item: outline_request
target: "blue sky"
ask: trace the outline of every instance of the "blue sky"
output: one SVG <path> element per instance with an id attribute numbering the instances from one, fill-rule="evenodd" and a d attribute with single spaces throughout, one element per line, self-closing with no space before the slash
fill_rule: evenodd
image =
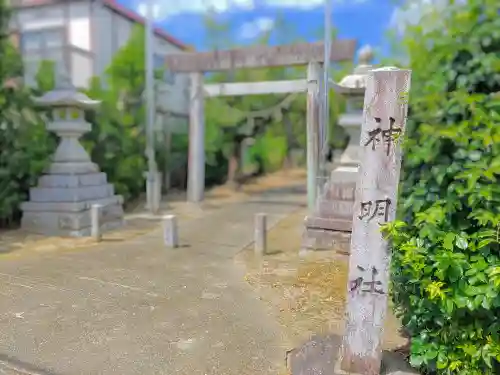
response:
<path id="1" fill-rule="evenodd" d="M 217 10 L 217 16 L 231 24 L 232 35 L 238 43 L 250 43 L 264 31 L 271 30 L 277 30 L 276 21 L 279 17 L 283 18 L 288 26 L 302 39 L 310 41 L 318 39 L 318 32 L 322 27 L 324 14 L 322 0 L 157 0 L 155 11 L 158 20 L 158 24 L 168 32 L 182 41 L 192 45 L 199 50 L 207 50 L 206 37 L 203 16 L 207 11 L 207 7 Z M 388 30 L 392 29 L 398 25 L 398 20 L 403 19 L 401 11 L 395 4 L 395 0 L 331 0 L 333 5 L 332 22 L 338 32 L 340 38 L 355 38 L 358 42 L 358 47 L 368 44 L 375 48 L 380 56 L 388 55 L 391 51 L 386 35 Z M 138 0 L 118 0 L 124 5 L 137 11 L 141 9 Z M 419 0 L 425 3 L 430 0 Z"/>

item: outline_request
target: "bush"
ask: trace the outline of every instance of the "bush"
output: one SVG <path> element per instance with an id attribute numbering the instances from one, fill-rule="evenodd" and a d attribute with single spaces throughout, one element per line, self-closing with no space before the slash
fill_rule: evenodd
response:
<path id="1" fill-rule="evenodd" d="M 46 130 L 45 125 L 37 113 L 33 109 L 31 101 L 28 95 L 24 90 L 2 88 L 0 92 L 0 182 L 0 227 L 9 226 L 16 223 L 20 217 L 20 204 L 28 199 L 29 188 L 36 185 L 38 178 L 48 165 L 50 156 L 55 148 L 55 141 Z"/>
<path id="2" fill-rule="evenodd" d="M 16 223 L 20 216 L 19 207 L 20 203 L 27 200 L 29 188 L 34 185 L 48 163 L 50 155 L 54 149 L 53 137 L 48 134 L 39 112 L 35 110 L 31 98 L 31 90 L 21 87 L 19 77 L 23 76 L 22 62 L 20 56 L 10 42 L 8 30 L 10 12 L 4 0 L 0 0 L 0 109 L 0 227 Z"/>
<path id="3" fill-rule="evenodd" d="M 500 215 L 500 58 L 500 24 L 498 2 L 469 0 L 464 4 L 449 7 L 446 15 L 429 15 L 406 35 L 413 74 L 399 217 L 403 219 L 388 226 L 393 248 L 392 273 L 394 306 L 411 336 L 411 364 L 433 374 L 491 375 L 500 373 L 500 249 L 499 245 Z M 439 20 L 439 27 L 430 27 L 429 20 Z"/>
<path id="4" fill-rule="evenodd" d="M 119 99 L 114 90 L 103 90 L 99 78 L 93 78 L 88 94 L 90 98 L 101 101 L 101 106 L 96 112 L 87 114 L 87 119 L 92 125 L 92 130 L 83 136 L 82 143 L 90 154 L 93 162 L 99 165 L 100 169 L 107 174 L 108 181 L 114 185 L 116 193 L 123 196 L 125 202 L 138 197 L 144 190 L 144 181 L 143 172 L 147 170 L 144 154 L 145 146 L 145 139 L 141 124 L 141 114 L 134 111 L 120 109 L 118 103 Z"/>

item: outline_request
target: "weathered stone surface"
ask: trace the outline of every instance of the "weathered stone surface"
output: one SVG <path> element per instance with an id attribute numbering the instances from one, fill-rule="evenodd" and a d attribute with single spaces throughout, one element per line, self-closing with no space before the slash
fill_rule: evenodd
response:
<path id="1" fill-rule="evenodd" d="M 39 180 L 38 188 L 67 187 L 79 187 L 88 186 L 103 185 L 107 184 L 107 178 L 105 173 L 99 172 L 100 173 L 95 173 L 80 175 L 48 175 L 42 176 Z"/>
<path id="2" fill-rule="evenodd" d="M 318 218 L 309 219 L 311 226 L 307 226 L 302 235 L 302 251 L 317 250 L 335 250 L 338 254 L 349 255 L 349 251 L 351 239 L 351 233 L 347 231 L 328 230 L 312 226 L 316 220 L 325 220 Z M 343 224 L 346 228 L 350 228 L 351 224 L 350 222 L 345 222 L 341 223 L 336 223 L 337 227 Z"/>
<path id="3" fill-rule="evenodd" d="M 31 232 L 39 234 L 48 234 L 52 235 L 77 237 L 84 236 L 89 236 L 91 232 L 90 211 L 78 213 L 37 212 L 24 212 L 21 224 L 23 228 Z M 107 209 L 113 214 L 102 215 L 101 231 L 105 231 L 117 228 L 123 226 L 123 210 L 120 204 Z"/>
<path id="4" fill-rule="evenodd" d="M 344 233 L 352 231 L 352 220 L 354 213 L 354 203 L 356 187 L 356 183 L 358 176 L 357 167 L 341 167 L 335 169 L 331 174 L 329 179 L 325 184 L 322 194 L 317 200 L 314 212 L 306 218 L 303 236 L 302 250 L 321 250 L 332 249 L 338 246 L 338 238 Z M 347 246 L 345 253 L 349 251 Z"/>
<path id="5" fill-rule="evenodd" d="M 72 187 L 64 188 L 60 187 L 54 188 L 43 188 L 39 187 L 30 189 L 30 200 L 33 202 L 74 202 L 89 201 L 89 200 L 106 198 L 114 195 L 114 187 L 110 184 L 105 184 L 105 185 L 78 187 Z"/>
<path id="6" fill-rule="evenodd" d="M 390 267 L 391 259 L 390 244 L 380 231 L 380 226 L 396 219 L 398 187 L 402 155 L 401 142 L 391 138 L 387 142 L 364 147 L 360 156 L 361 163 L 355 203 L 356 209 L 363 207 L 363 215 L 355 216 L 352 233 L 352 249 L 349 261 L 349 292 L 346 299 L 345 330 L 341 352 L 339 354 L 341 369 L 349 374 L 356 373 L 368 375 L 376 375 L 380 373 L 382 360 L 383 330 L 387 312 L 390 278 Z M 372 129 L 382 132 L 393 132 L 396 128 L 398 136 L 403 137 L 407 115 L 407 101 L 401 101 L 400 96 L 409 94 L 411 71 L 390 67 L 374 70 L 369 74 L 364 104 L 365 106 L 360 145 L 366 145 L 370 142 Z M 366 283 L 371 271 L 371 281 Z"/>
<path id="7" fill-rule="evenodd" d="M 100 199 L 95 199 L 91 201 L 93 202 L 88 201 L 78 202 L 23 202 L 21 205 L 21 211 L 30 211 L 34 212 L 38 211 L 61 212 L 78 212 L 83 211 L 89 209 L 93 203 L 102 205 L 103 206 L 111 206 L 116 204 L 123 205 L 123 197 L 119 195 L 115 195 L 113 196 Z"/>
<path id="8" fill-rule="evenodd" d="M 84 162 L 80 163 L 74 162 L 72 163 L 54 163 L 50 165 L 47 171 L 48 174 L 57 174 L 55 175 L 62 174 L 86 174 L 97 173 L 99 172 L 99 168 L 96 164 L 92 163 L 86 163 Z"/>
<path id="9" fill-rule="evenodd" d="M 325 191 L 324 199 L 331 200 L 339 200 L 354 201 L 355 194 L 356 184 L 355 182 L 349 182 L 345 183 L 343 182 L 337 183 L 328 183 L 328 187 Z M 336 176 L 331 177 L 336 179 Z"/>
<path id="10" fill-rule="evenodd" d="M 114 189 L 112 185 L 106 183 L 106 176 L 103 172 L 98 174 L 57 176 L 49 175 L 41 177 L 44 187 L 31 188 L 30 193 L 31 201 L 22 203 L 23 216 L 21 222 L 23 228 L 33 233 L 62 236 L 89 236 L 91 232 L 91 222 L 90 211 L 92 204 L 99 204 L 103 206 L 101 216 L 101 228 L 103 232 L 123 226 L 123 198 L 114 194 Z"/>
<path id="11" fill-rule="evenodd" d="M 312 217 L 307 217 L 305 221 L 306 227 L 312 229 L 324 229 L 325 231 L 338 232 L 343 232 L 350 233 L 352 229 L 352 220 L 334 219 L 330 218 Z"/>
<path id="12" fill-rule="evenodd" d="M 302 346 L 294 349 L 287 353 L 287 366 L 291 374 L 292 375 L 331 375 L 333 371 L 338 353 L 341 340 L 339 336 L 331 334 L 325 337 L 316 336 Z"/>
<path id="13" fill-rule="evenodd" d="M 302 346 L 289 351 L 286 358 L 287 366 L 292 375 L 346 375 L 342 372 L 338 370 L 335 370 L 342 338 L 333 334 L 324 336 L 316 336 Z M 381 375 L 416 375 L 420 373 L 411 368 L 403 356 L 397 353 L 387 351 L 383 353 Z M 359 374 L 349 374 L 352 375 L 361 375 Z"/>
<path id="14" fill-rule="evenodd" d="M 36 223 L 34 224 L 66 230 L 74 230 L 91 225 L 90 210 L 86 210 L 79 212 L 51 212 L 47 211 L 39 212 L 28 212 L 23 216 L 23 220 L 30 219 Z M 123 209 L 121 205 L 115 203 L 115 205 L 102 208 L 101 221 L 103 222 L 120 220 L 123 215 Z"/>
<path id="15" fill-rule="evenodd" d="M 317 203 L 318 204 L 317 215 L 321 218 L 335 218 L 344 219 L 352 221 L 353 213 L 353 201 L 347 200 L 348 201 L 336 200 L 329 200 L 320 198 Z"/>

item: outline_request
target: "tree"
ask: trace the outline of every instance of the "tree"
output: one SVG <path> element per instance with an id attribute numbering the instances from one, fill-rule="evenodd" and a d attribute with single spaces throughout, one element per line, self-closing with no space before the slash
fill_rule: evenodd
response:
<path id="1" fill-rule="evenodd" d="M 469 0 L 459 3 L 450 2 L 446 12 L 425 14 L 419 25 L 408 28 L 404 39 L 413 73 L 399 216 L 402 220 L 387 227 L 393 246 L 393 299 L 395 307 L 411 337 L 411 363 L 433 374 L 491 375 L 500 373 L 500 246 L 498 240 L 500 221 L 500 82 L 500 23 L 498 2 L 493 0 Z"/>
<path id="2" fill-rule="evenodd" d="M 118 193 L 125 196 L 125 203 L 139 196 L 144 190 L 144 180 L 143 173 L 146 169 L 145 156 L 145 144 L 144 127 L 145 111 L 142 98 L 144 89 L 145 66 L 144 61 L 145 52 L 144 47 L 144 27 L 137 25 L 133 30 L 128 41 L 115 55 L 103 79 L 93 78 L 88 93 L 89 97 L 102 101 L 101 108 L 97 113 L 88 115 L 88 119 L 92 124 L 92 131 L 84 136 L 83 143 L 91 154 L 92 158 L 108 176 L 109 180 L 113 183 Z M 165 160 L 159 154 L 157 149 L 157 160 Z"/>
<path id="3" fill-rule="evenodd" d="M 214 98 L 206 101 L 207 150 L 207 162 L 209 166 L 209 170 L 215 155 L 222 155 L 225 160 L 224 167 L 218 162 L 217 168 L 226 172 L 225 181 L 232 185 L 237 186 L 248 177 L 241 174 L 242 169 L 241 150 L 243 144 L 250 140 L 253 144 L 250 150 L 250 155 L 259 173 L 270 168 L 281 167 L 289 152 L 291 146 L 295 146 L 303 139 L 299 136 L 305 133 L 304 119 L 305 113 L 305 95 L 298 98 L 289 98 L 289 95 L 264 95 L 252 96 L 245 96 Z M 291 79 L 306 75 L 304 67 L 296 68 L 277 67 L 277 68 L 245 69 L 229 72 L 219 72 L 210 75 L 209 80 L 213 82 L 244 82 L 267 81 Z M 207 43 L 214 49 L 226 49 L 236 45 L 232 36 L 230 24 L 218 21 L 213 15 L 207 17 Z M 264 33 L 255 40 L 255 44 L 267 45 L 272 38 L 279 38 L 285 34 L 278 32 L 277 26 L 286 27 L 285 22 L 277 22 L 274 29 Z M 304 115 L 296 126 L 294 122 L 295 105 Z M 285 101 L 286 107 L 279 106 Z M 280 159 L 277 164 L 274 159 Z"/>
<path id="4" fill-rule="evenodd" d="M 20 216 L 19 207 L 20 203 L 27 200 L 29 188 L 37 183 L 37 179 L 49 162 L 49 157 L 54 149 L 53 140 L 45 129 L 41 116 L 34 108 L 31 98 L 31 91 L 22 85 L 23 68 L 21 58 L 18 52 L 11 43 L 9 31 L 10 10 L 6 0 L 0 0 L 0 54 L 1 58 L 0 71 L 0 130 L 2 134 L 0 138 L 0 225 L 9 225 L 17 222 Z"/>
<path id="5" fill-rule="evenodd" d="M 36 80 L 37 84 L 36 91 L 40 94 L 47 92 L 54 89 L 56 80 L 55 77 L 55 65 L 54 61 L 48 60 L 43 60 L 40 64 L 39 69 L 36 75 Z"/>

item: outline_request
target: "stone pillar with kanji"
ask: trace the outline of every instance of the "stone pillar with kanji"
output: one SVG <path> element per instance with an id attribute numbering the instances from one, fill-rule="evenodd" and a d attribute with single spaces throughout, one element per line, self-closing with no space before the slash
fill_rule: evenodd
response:
<path id="1" fill-rule="evenodd" d="M 411 71 L 394 68 L 382 68 L 374 70 L 368 75 L 363 114 L 363 123 L 360 141 L 360 166 L 359 177 L 356 187 L 352 224 L 351 253 L 349 259 L 349 276 L 347 288 L 346 326 L 335 374 L 379 375 L 381 370 L 383 329 L 387 309 L 390 279 L 390 270 L 391 252 L 388 241 L 382 233 L 381 226 L 395 220 L 402 153 L 401 145 L 406 126 L 407 104 L 410 85 Z"/>

